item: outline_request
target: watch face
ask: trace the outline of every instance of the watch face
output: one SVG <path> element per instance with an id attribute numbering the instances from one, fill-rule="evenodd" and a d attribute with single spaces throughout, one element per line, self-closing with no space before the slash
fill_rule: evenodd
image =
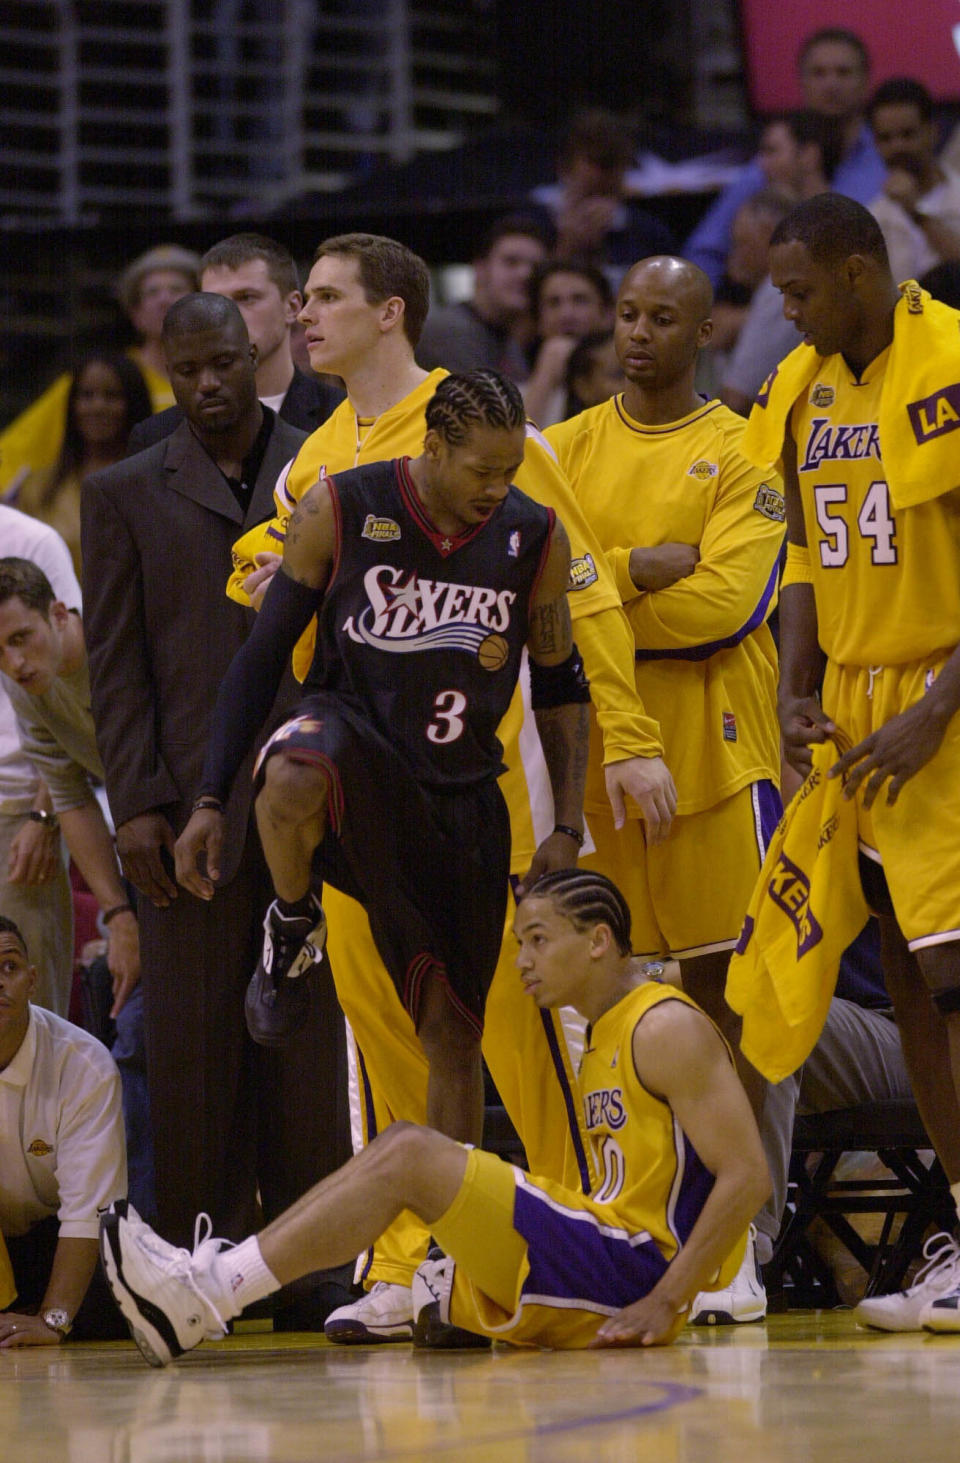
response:
<path id="1" fill-rule="evenodd" d="M 70 1319 L 68 1314 L 64 1309 L 49 1309 L 44 1313 L 42 1319 L 47 1326 L 65 1336 L 70 1330 Z"/>

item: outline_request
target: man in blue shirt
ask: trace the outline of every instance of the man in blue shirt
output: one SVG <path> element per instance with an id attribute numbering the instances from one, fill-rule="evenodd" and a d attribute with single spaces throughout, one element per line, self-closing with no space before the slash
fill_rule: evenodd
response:
<path id="1" fill-rule="evenodd" d="M 808 37 L 801 45 L 797 64 L 805 107 L 838 120 L 843 130 L 843 153 L 832 180 L 832 189 L 866 205 L 881 191 L 886 172 L 863 113 L 869 89 L 870 58 L 864 42 L 853 32 L 837 28 L 825 28 Z M 722 277 L 731 244 L 732 223 L 741 205 L 767 183 L 758 159 L 754 158 L 721 194 L 687 240 L 683 256 L 701 267 L 716 287 Z"/>

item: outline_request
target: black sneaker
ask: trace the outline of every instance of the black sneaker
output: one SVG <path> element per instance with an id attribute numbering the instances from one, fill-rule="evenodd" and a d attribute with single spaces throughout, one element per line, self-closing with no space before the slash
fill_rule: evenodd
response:
<path id="1" fill-rule="evenodd" d="M 437 1247 L 430 1250 L 427 1258 L 415 1272 L 412 1283 L 412 1292 L 414 1316 L 413 1337 L 415 1347 L 421 1349 L 478 1349 L 491 1347 L 490 1338 L 467 1330 L 451 1323 L 449 1317 L 456 1262 Z"/>
<path id="2" fill-rule="evenodd" d="M 313 913 L 306 916 L 286 917 L 281 913 L 276 900 L 269 906 L 264 921 L 264 942 L 261 956 L 245 995 L 245 1016 L 250 1037 L 261 1046 L 280 1047 L 305 1022 L 309 1007 L 309 988 L 307 976 L 321 964 L 326 938 L 326 921 L 320 902 L 313 896 Z"/>

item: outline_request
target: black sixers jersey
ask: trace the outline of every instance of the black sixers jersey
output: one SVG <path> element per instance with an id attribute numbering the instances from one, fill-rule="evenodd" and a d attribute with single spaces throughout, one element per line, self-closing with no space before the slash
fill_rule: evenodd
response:
<path id="1" fill-rule="evenodd" d="M 408 472 L 408 458 L 358 467 L 328 480 L 338 524 L 338 550 L 319 616 L 317 647 L 304 692 L 332 691 L 352 702 L 401 755 L 421 783 L 438 787 L 466 786 L 498 776 L 504 768 L 497 728 L 510 703 L 528 634 L 530 601 L 546 562 L 555 515 L 512 487 L 490 518 L 454 537 L 440 534 L 425 513 Z"/>

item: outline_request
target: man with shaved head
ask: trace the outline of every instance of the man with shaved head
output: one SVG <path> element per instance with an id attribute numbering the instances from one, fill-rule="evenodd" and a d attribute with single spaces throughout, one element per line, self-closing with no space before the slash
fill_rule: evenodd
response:
<path id="1" fill-rule="evenodd" d="M 305 438 L 257 399 L 256 354 L 237 304 L 222 295 L 197 293 L 178 300 L 164 320 L 163 343 L 171 384 L 185 418 L 169 437 L 89 479 L 84 486 L 85 616 L 93 713 L 123 868 L 138 892 L 147 1047 L 159 1214 L 178 1244 L 190 1240 L 197 1207 L 238 1238 L 258 1216 L 258 1190 L 264 1212 L 276 1213 L 343 1160 L 349 1150 L 332 1073 L 345 1066 L 331 984 L 317 984 L 313 1006 L 296 1038 L 280 1053 L 255 1046 L 246 1032 L 243 995 L 262 940 L 261 922 L 272 891 L 250 816 L 252 755 L 226 806 L 227 848 L 216 895 L 209 904 L 177 889 L 171 856 L 176 837 L 189 819 L 219 683 L 253 623 L 254 613 L 222 595 L 235 538 L 271 513 L 273 484 Z M 286 1316 L 290 1323 L 322 1324 L 326 1309 Z M 293 703 L 292 681 L 277 697 L 277 714 Z"/>
<path id="2" fill-rule="evenodd" d="M 775 604 L 778 560 L 784 533 L 784 506 L 780 480 L 749 465 L 738 447 L 746 423 L 717 400 L 706 400 L 693 388 L 698 353 L 711 338 L 712 288 L 700 268 L 674 256 L 653 256 L 632 266 L 619 291 L 614 330 L 616 351 L 627 382 L 622 394 L 546 431 L 588 520 L 606 552 L 635 635 L 637 692 L 661 724 L 666 758 L 674 772 L 679 804 L 670 837 L 658 847 L 646 841 L 639 819 L 608 843 L 603 825 L 591 826 L 598 852 L 587 859 L 619 883 L 632 907 L 635 951 L 655 960 L 671 957 L 681 962 L 684 987 L 729 1034 L 736 1035 L 723 996 L 725 973 L 769 839 L 780 815 L 775 648 L 767 620 Z M 766 1310 L 750 1248 L 746 1267 L 731 1290 L 698 1298 L 693 1318 L 755 1319 Z"/>

